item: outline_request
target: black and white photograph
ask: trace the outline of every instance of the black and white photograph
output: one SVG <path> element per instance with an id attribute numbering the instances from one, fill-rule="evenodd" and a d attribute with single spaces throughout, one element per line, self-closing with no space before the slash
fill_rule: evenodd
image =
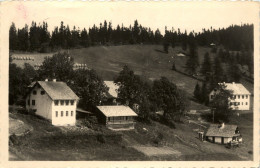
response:
<path id="1" fill-rule="evenodd" d="M 3 80 L 3 72 L 7 72 L 5 84 L 1 85 L 1 91 L 6 90 L 6 108 L 0 113 L 6 115 L 7 161 L 13 163 L 22 163 L 17 161 L 227 161 L 232 167 L 231 161 L 245 161 L 249 167 L 254 167 L 259 155 L 259 129 L 258 106 L 259 100 L 254 96 L 259 96 L 256 83 L 259 79 L 256 73 L 259 63 L 259 45 L 258 41 L 259 21 L 259 4 L 255 2 L 171 2 L 129 2 L 124 1 L 118 2 L 59 2 L 11 1 L 1 4 L 1 27 L 7 27 L 0 32 L 9 39 L 4 42 L 7 50 L 1 59 L 6 61 L 1 71 L 1 80 Z"/>

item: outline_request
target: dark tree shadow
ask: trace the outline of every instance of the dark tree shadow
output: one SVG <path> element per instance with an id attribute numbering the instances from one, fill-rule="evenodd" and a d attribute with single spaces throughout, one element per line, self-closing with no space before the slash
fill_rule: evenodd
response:
<path id="1" fill-rule="evenodd" d="M 153 49 L 157 52 L 163 53 L 167 54 L 167 53 L 163 51 L 158 49 Z"/>

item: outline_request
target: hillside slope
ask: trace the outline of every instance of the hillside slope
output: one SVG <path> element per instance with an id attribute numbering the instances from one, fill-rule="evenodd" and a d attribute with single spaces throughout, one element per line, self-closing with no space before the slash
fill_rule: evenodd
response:
<path id="1" fill-rule="evenodd" d="M 77 49 L 73 49 L 69 50 L 69 54 L 73 57 L 76 63 L 87 64 L 89 68 L 96 70 L 99 75 L 105 80 L 113 80 L 118 74 L 122 69 L 124 65 L 128 65 L 137 75 L 141 75 L 151 80 L 158 79 L 163 76 L 167 77 L 170 81 L 174 83 L 180 88 L 186 91 L 191 99 L 192 98 L 194 89 L 197 82 L 201 83 L 201 82 L 187 75 L 171 70 L 172 65 L 175 60 L 175 66 L 178 71 L 185 72 L 185 67 L 187 56 L 178 57 L 176 53 L 183 52 L 181 47 L 177 47 L 173 48 L 169 47 L 169 53 L 167 54 L 163 52 L 163 47 L 160 45 L 122 45 L 120 46 L 98 46 L 86 48 Z M 44 59 L 44 57 L 53 55 L 55 53 L 39 54 L 29 54 L 13 54 L 12 57 L 33 57 L 35 61 L 29 60 L 14 60 L 12 61 L 22 68 L 25 62 L 29 63 L 34 66 L 41 63 Z M 211 52 L 211 48 L 207 47 L 199 47 L 198 50 L 199 62 L 202 64 L 205 53 L 209 51 L 212 63 L 216 54 Z M 243 83 L 248 90 L 253 94 L 253 85 L 243 80 L 240 82 Z M 195 105 L 195 109 L 200 109 L 205 107 L 193 102 L 191 103 Z"/>
<path id="2" fill-rule="evenodd" d="M 128 65 L 137 75 L 142 75 L 152 80 L 158 79 L 162 76 L 169 78 L 169 80 L 175 83 L 179 86 L 182 87 L 190 93 L 192 93 L 197 80 L 179 73 L 172 71 L 171 69 L 173 61 L 175 60 L 176 68 L 183 71 L 183 67 L 186 62 L 186 57 L 176 57 L 176 53 L 182 51 L 181 48 L 177 47 L 173 49 L 171 48 L 169 49 L 169 53 L 167 54 L 162 51 L 162 46 L 158 45 L 125 45 L 123 46 L 114 46 L 104 47 L 106 46 L 98 47 L 92 47 L 84 49 L 78 49 L 70 50 L 70 54 L 74 56 L 75 62 L 86 63 L 89 67 L 94 69 L 102 76 L 104 80 L 112 80 L 122 69 L 124 65 Z M 200 55 L 203 57 L 206 51 L 210 51 L 210 48 L 200 48 L 199 51 Z"/>

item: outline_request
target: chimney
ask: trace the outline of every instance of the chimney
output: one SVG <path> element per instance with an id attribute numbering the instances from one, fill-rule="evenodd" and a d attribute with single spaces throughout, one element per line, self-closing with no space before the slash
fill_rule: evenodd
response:
<path id="1" fill-rule="evenodd" d="M 45 79 L 46 83 L 48 80 L 49 79 Z"/>
<path id="2" fill-rule="evenodd" d="M 56 79 L 53 79 L 53 82 L 56 82 Z"/>
<path id="3" fill-rule="evenodd" d="M 225 126 L 224 121 L 221 125 L 221 129 L 223 129 Z"/>

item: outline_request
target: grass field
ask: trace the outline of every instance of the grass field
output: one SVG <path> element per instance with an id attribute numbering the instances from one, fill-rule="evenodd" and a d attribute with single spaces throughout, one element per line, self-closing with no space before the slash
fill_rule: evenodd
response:
<path id="1" fill-rule="evenodd" d="M 97 124 L 97 128 L 89 129 L 73 129 L 65 127 L 53 127 L 48 121 L 40 119 L 34 116 L 27 115 L 16 113 L 11 113 L 10 117 L 24 122 L 25 124 L 34 128 L 31 133 L 22 137 L 18 137 L 18 143 L 9 146 L 10 154 L 10 160 L 252 160 L 253 155 L 249 152 L 253 150 L 253 128 L 252 124 L 253 117 L 252 113 L 247 113 L 240 115 L 240 118 L 234 116 L 230 123 L 237 124 L 243 137 L 243 143 L 239 148 L 231 149 L 227 149 L 224 145 L 220 145 L 207 142 L 203 142 L 198 139 L 197 130 L 200 128 L 192 123 L 185 122 L 183 123 L 176 123 L 176 129 L 172 129 L 157 122 L 152 122 L 152 124 L 146 124 L 136 121 L 135 130 L 127 131 L 112 132 L 103 126 Z M 112 134 L 122 134 L 122 140 L 112 138 L 111 140 L 105 135 Z M 97 140 L 96 134 L 101 134 L 106 138 L 105 142 Z M 158 141 L 158 134 L 162 138 Z"/>
<path id="2" fill-rule="evenodd" d="M 167 54 L 163 52 L 161 45 L 123 45 L 121 46 L 100 46 L 85 48 L 77 49 L 73 49 L 69 51 L 70 55 L 73 56 L 75 63 L 87 64 L 89 68 L 96 70 L 99 75 L 105 80 L 113 80 L 118 74 L 122 69 L 124 65 L 128 65 L 137 75 L 141 75 L 151 80 L 158 79 L 163 76 L 167 77 L 170 81 L 174 83 L 180 88 L 184 90 L 188 93 L 188 97 L 192 99 L 194 89 L 197 82 L 201 83 L 201 82 L 191 77 L 180 72 L 185 72 L 185 65 L 187 57 L 179 57 L 175 55 L 179 52 L 182 51 L 181 47 L 169 48 L 169 53 Z M 33 57 L 35 61 L 29 60 L 14 60 L 12 61 L 22 68 L 24 62 L 28 62 L 32 65 L 38 64 L 42 62 L 46 56 L 50 56 L 54 53 L 40 54 L 35 53 L 31 54 L 14 54 L 11 56 L 29 57 Z M 211 48 L 207 47 L 198 47 L 199 62 L 202 64 L 205 53 L 209 51 L 212 62 L 216 54 L 211 52 Z M 191 104 L 190 108 L 199 110 L 208 108 L 191 100 Z M 250 83 L 242 79 L 241 83 L 253 94 L 253 84 Z M 173 71 L 171 69 L 174 60 L 176 68 L 179 72 Z"/>

